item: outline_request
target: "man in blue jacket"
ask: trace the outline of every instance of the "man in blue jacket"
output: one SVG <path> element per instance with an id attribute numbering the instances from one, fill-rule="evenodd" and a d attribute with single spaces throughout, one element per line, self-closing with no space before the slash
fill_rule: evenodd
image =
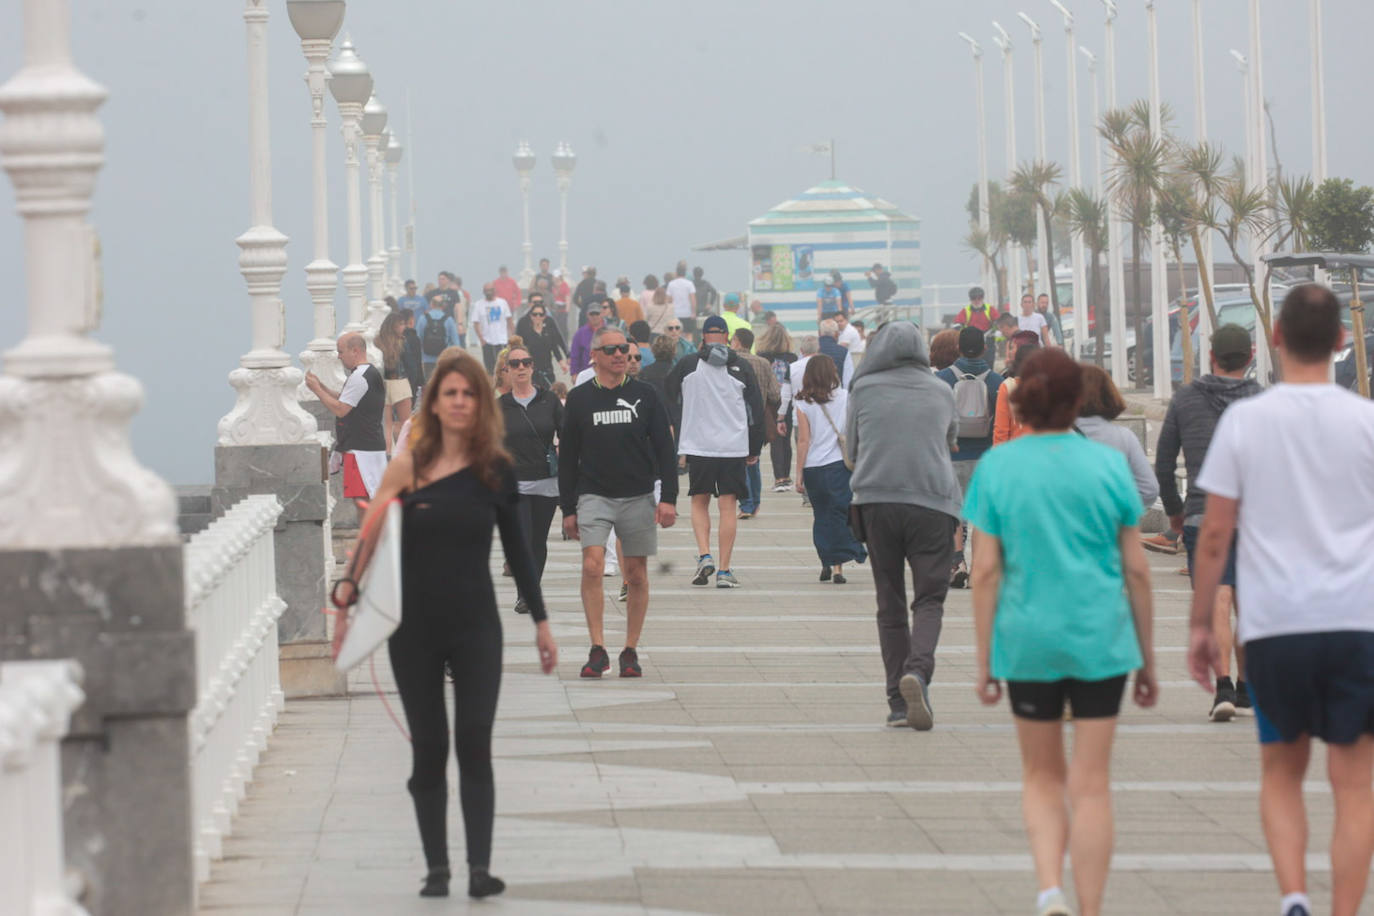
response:
<path id="1" fill-rule="evenodd" d="M 960 427 L 956 451 L 950 455 L 961 492 L 966 491 L 979 458 L 992 447 L 997 395 L 1003 380 L 986 359 L 986 334 L 978 327 L 970 325 L 961 330 L 959 340 L 960 356 L 953 365 L 939 371 L 937 375 L 955 390 L 957 421 Z M 963 550 L 967 527 L 962 523 L 957 533 L 950 585 L 962 589 L 968 585 L 968 569 Z M 985 401 L 976 386 L 981 382 L 986 395 Z"/>

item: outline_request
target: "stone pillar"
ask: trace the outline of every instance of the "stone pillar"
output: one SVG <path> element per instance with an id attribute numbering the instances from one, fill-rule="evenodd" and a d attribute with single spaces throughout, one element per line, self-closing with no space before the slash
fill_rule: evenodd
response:
<path id="1" fill-rule="evenodd" d="M 314 418 L 296 400 L 304 376 L 285 351 L 281 283 L 287 266 L 286 239 L 272 224 L 271 162 L 267 94 L 267 0 L 246 0 L 244 18 L 247 28 L 251 171 L 251 226 L 238 240 L 240 269 L 245 278 L 252 307 L 252 347 L 228 377 L 238 394 L 237 402 L 219 424 L 212 504 L 220 512 L 248 494 L 274 493 L 285 508 L 277 532 L 277 592 L 288 605 L 279 622 L 280 643 L 307 643 L 305 650 L 283 651 L 282 686 L 289 697 L 318 690 L 299 688 L 302 683 L 317 684 L 325 673 L 334 684 L 323 613 L 326 579 L 332 564 L 332 547 L 328 534 L 327 455 Z"/>
<path id="2" fill-rule="evenodd" d="M 87 336 L 99 326 L 100 296 L 94 231 L 86 222 L 96 175 L 103 163 L 103 132 L 96 113 L 107 92 L 76 69 L 71 56 L 69 0 L 24 0 L 24 67 L 0 88 L 0 162 L 12 179 L 25 232 L 28 323 L 25 339 L 5 354 L 0 378 L 0 442 L 6 443 L 0 476 L 0 659 L 75 659 L 86 671 L 87 702 L 77 711 L 62 747 L 66 864 L 82 882 L 81 903 L 101 916 L 186 914 L 194 904 L 187 716 L 195 701 L 193 640 L 185 622 L 181 549 L 172 489 L 136 461 L 128 441 L 128 423 L 142 403 L 142 388 L 134 378 L 115 371 L 111 349 Z"/>

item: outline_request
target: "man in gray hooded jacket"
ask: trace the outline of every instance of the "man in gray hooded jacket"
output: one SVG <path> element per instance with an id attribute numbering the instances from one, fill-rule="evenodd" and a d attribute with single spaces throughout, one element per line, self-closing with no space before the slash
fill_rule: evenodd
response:
<path id="1" fill-rule="evenodd" d="M 957 427 L 952 389 L 931 371 L 927 345 L 919 328 L 908 322 L 893 322 L 882 327 L 869 339 L 866 355 L 853 380 L 847 424 L 847 448 L 853 462 L 851 487 L 871 559 L 876 591 L 878 635 L 885 668 L 890 726 L 909 725 L 918 730 L 929 730 L 934 723 L 927 690 L 932 677 L 953 553 L 953 535 L 960 515 L 962 498 L 949 455 L 956 446 Z M 907 620 L 905 565 L 912 569 L 914 595 Z"/>

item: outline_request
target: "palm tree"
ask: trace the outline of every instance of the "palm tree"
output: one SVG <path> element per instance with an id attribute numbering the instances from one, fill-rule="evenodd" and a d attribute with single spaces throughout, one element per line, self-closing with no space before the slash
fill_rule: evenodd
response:
<path id="1" fill-rule="evenodd" d="M 1157 195 L 1157 217 L 1160 223 L 1164 239 L 1169 246 L 1177 266 L 1181 296 L 1180 341 L 1183 361 L 1182 378 L 1184 384 L 1191 384 L 1193 373 L 1192 328 L 1186 292 L 1187 287 L 1182 255 L 1182 246 L 1191 228 L 1199 219 L 1199 203 L 1194 196 L 1192 187 L 1186 178 L 1173 174 Z"/>
<path id="2" fill-rule="evenodd" d="M 975 224 L 970 226 L 969 232 L 961 241 L 965 248 L 979 255 L 992 269 L 997 285 L 995 302 L 1001 303 L 1004 283 L 1004 271 L 999 261 L 1003 248 L 1002 242 L 995 240 L 990 231 L 986 232 Z"/>
<path id="3" fill-rule="evenodd" d="M 1109 111 L 1105 114 L 1099 130 L 1112 149 L 1114 160 L 1110 168 L 1108 183 L 1110 192 L 1116 197 L 1122 216 L 1131 226 L 1133 273 L 1133 295 L 1136 305 L 1135 322 L 1136 342 L 1135 355 L 1137 384 L 1143 384 L 1145 376 L 1144 343 L 1144 311 L 1142 306 L 1140 246 L 1142 236 L 1148 232 L 1155 214 L 1154 195 L 1163 184 L 1166 173 L 1167 153 L 1165 142 L 1139 127 L 1129 113 Z"/>
<path id="4" fill-rule="evenodd" d="M 1054 163 L 1038 161 L 1023 165 L 1011 174 L 1008 181 L 1015 192 L 1027 195 L 1034 200 L 1040 210 L 1045 235 L 1047 263 L 1040 266 L 1043 283 L 1048 286 L 1053 314 L 1058 321 L 1060 314 L 1056 284 L 1054 280 L 1054 264 L 1053 223 L 1056 206 L 1054 199 L 1050 195 L 1050 187 L 1058 182 L 1062 174 L 1060 166 Z"/>
<path id="5" fill-rule="evenodd" d="M 1107 204 L 1084 189 L 1075 188 L 1069 191 L 1067 197 L 1067 217 L 1070 230 L 1080 236 L 1090 252 L 1090 269 L 1088 302 L 1096 304 L 1101 301 L 1098 295 L 1100 284 L 1099 261 L 1107 246 Z M 1094 333 L 1096 342 L 1095 361 L 1100 368 L 1103 364 L 1105 345 L 1105 327 L 1109 310 L 1095 307 Z M 1075 316 L 1076 333 L 1086 332 L 1089 311 L 1086 303 L 1081 304 L 1075 303 Z"/>
<path id="6" fill-rule="evenodd" d="M 1002 204 L 1000 210 L 1002 228 L 1006 232 L 1009 243 L 1024 250 L 1027 261 L 1027 280 L 1034 276 L 1034 267 L 1030 257 L 1035 245 L 1036 227 L 1036 203 L 1032 197 L 1009 190 L 1001 196 Z M 1017 308 L 1015 302 L 1025 290 L 1009 290 L 1007 302 L 1013 311 Z"/>
<path id="7" fill-rule="evenodd" d="M 1219 212 L 1213 215 L 1213 228 L 1220 232 L 1235 262 L 1244 271 L 1248 289 L 1264 335 L 1264 345 L 1269 348 L 1273 358 L 1272 331 L 1269 311 L 1266 306 L 1269 300 L 1267 274 L 1265 280 L 1265 293 L 1262 297 L 1257 290 L 1255 279 L 1255 265 L 1241 257 L 1239 249 L 1241 237 L 1246 234 L 1262 238 L 1271 231 L 1271 222 L 1268 213 L 1268 197 L 1264 191 L 1250 185 L 1246 180 L 1242 169 L 1238 169 L 1223 183 L 1217 200 L 1221 206 Z M 1270 365 L 1278 365 L 1275 359 Z"/>
<path id="8" fill-rule="evenodd" d="M 1215 203 L 1225 179 L 1221 167 L 1223 156 L 1220 149 L 1204 142 L 1195 145 L 1175 147 L 1174 171 L 1176 175 L 1190 182 L 1196 206 L 1193 215 L 1197 218 L 1189 221 L 1188 229 L 1197 266 L 1199 288 L 1213 328 L 1218 325 L 1212 283 L 1204 254 L 1202 232 L 1215 224 Z"/>

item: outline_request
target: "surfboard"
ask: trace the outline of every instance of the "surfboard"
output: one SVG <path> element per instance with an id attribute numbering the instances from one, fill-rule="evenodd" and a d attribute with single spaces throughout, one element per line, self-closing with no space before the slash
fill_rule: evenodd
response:
<path id="1" fill-rule="evenodd" d="M 399 626 L 402 606 L 401 547 L 402 511 L 399 499 L 390 501 L 380 519 L 379 530 L 372 535 L 377 538 L 377 543 L 359 586 L 359 597 L 335 662 L 338 671 L 347 672 L 366 659 L 384 643 Z"/>

